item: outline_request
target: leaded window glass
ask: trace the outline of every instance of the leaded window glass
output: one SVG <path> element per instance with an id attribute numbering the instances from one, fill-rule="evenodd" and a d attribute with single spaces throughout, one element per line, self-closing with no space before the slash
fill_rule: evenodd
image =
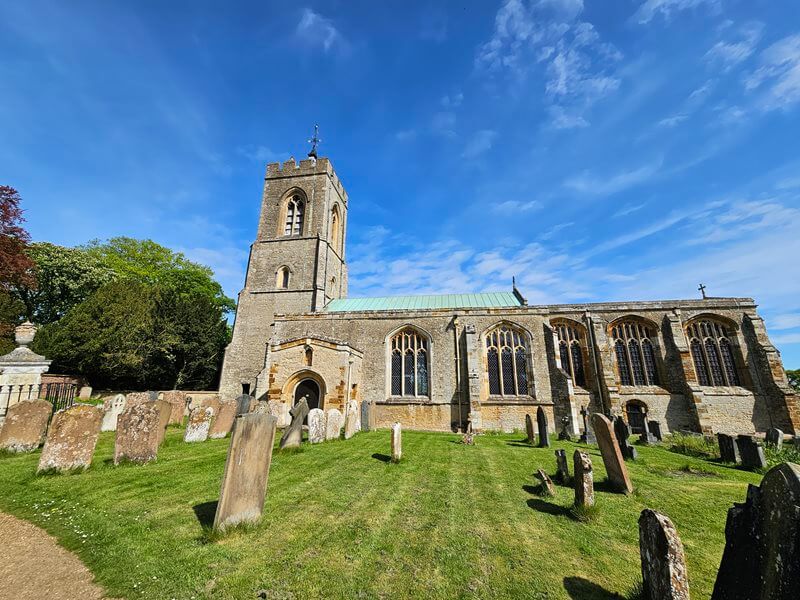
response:
<path id="1" fill-rule="evenodd" d="M 728 326 L 709 318 L 691 322 L 687 327 L 686 331 L 689 342 L 698 383 L 703 386 L 737 386 L 741 384 L 736 363 L 734 346 Z"/>
<path id="2" fill-rule="evenodd" d="M 631 385 L 632 383 L 625 343 L 618 339 L 615 343 L 615 350 L 620 377 L 622 385 Z"/>
<path id="3" fill-rule="evenodd" d="M 299 235 L 302 233 L 304 212 L 304 203 L 302 199 L 299 195 L 294 195 L 288 200 L 286 210 L 286 218 L 284 230 L 284 235 Z"/>
<path id="4" fill-rule="evenodd" d="M 586 383 L 583 361 L 583 354 L 582 349 L 579 343 L 573 343 L 571 347 L 571 355 L 574 381 L 580 386 L 585 387 Z"/>
<path id="5" fill-rule="evenodd" d="M 523 395 L 529 395 L 527 374 L 528 350 L 526 339 L 522 332 L 510 326 L 503 325 L 488 333 L 486 339 L 487 373 L 490 395 L 514 396 Z"/>
<path id="6" fill-rule="evenodd" d="M 561 365 L 562 369 L 573 379 L 574 383 L 580 386 L 586 386 L 584 363 L 584 343 L 585 337 L 582 329 L 576 324 L 566 321 L 557 321 L 552 324 L 557 335 Z"/>
<path id="7" fill-rule="evenodd" d="M 391 396 L 429 396 L 429 372 L 428 341 L 426 337 L 409 327 L 402 330 L 391 338 L 391 371 L 390 380 Z"/>
<path id="8" fill-rule="evenodd" d="M 642 363 L 641 347 L 637 340 L 631 339 L 628 343 L 629 354 L 631 361 L 631 368 L 633 379 L 635 385 L 645 385 L 644 369 Z"/>
<path id="9" fill-rule="evenodd" d="M 634 385 L 638 386 L 658 384 L 658 373 L 653 340 L 655 336 L 655 331 L 650 325 L 635 319 L 627 319 L 615 323 L 611 330 L 611 334 L 614 341 L 616 358 L 620 381 L 621 385 Z"/>
<path id="10" fill-rule="evenodd" d="M 651 384 L 655 385 L 659 384 L 657 371 L 655 365 L 655 355 L 652 344 L 649 339 L 643 340 L 641 345 L 647 377 Z"/>

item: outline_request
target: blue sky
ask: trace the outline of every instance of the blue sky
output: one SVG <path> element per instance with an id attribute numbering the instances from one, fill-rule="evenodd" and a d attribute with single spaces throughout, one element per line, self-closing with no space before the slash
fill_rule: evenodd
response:
<path id="1" fill-rule="evenodd" d="M 351 296 L 509 289 L 512 274 L 531 303 L 699 297 L 698 283 L 706 283 L 710 295 L 755 297 L 788 367 L 800 367 L 800 17 L 795 0 L 521 0 L 458 2 L 260 2 L 54 1 L 27 0 L 0 4 L 0 181 L 22 192 L 32 237 L 68 245 L 118 235 L 152 238 L 212 267 L 231 297 L 241 288 L 249 244 L 254 238 L 265 163 L 304 155 L 313 123 L 321 124 L 321 153 L 331 158 L 351 197 L 348 250 Z"/>

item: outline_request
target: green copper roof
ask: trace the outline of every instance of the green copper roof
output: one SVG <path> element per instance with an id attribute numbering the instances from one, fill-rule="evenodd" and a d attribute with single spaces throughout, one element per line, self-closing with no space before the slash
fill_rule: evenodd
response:
<path id="1" fill-rule="evenodd" d="M 414 310 L 452 309 L 465 308 L 493 308 L 522 306 L 521 302 L 513 292 L 491 292 L 487 293 L 410 296 L 334 299 L 323 309 L 328 312 L 379 311 Z"/>

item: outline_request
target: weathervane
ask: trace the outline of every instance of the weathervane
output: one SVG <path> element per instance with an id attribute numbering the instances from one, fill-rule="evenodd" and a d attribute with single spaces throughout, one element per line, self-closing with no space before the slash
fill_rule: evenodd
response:
<path id="1" fill-rule="evenodd" d="M 705 291 L 706 287 L 705 285 L 701 283 L 698 288 L 702 295 L 702 298 L 705 299 L 707 298 Z"/>
<path id="2" fill-rule="evenodd" d="M 315 123 L 314 130 L 314 134 L 312 138 L 307 141 L 312 145 L 308 155 L 310 157 L 317 159 L 317 148 L 319 144 L 322 140 L 318 137 L 319 129 L 318 125 Z"/>

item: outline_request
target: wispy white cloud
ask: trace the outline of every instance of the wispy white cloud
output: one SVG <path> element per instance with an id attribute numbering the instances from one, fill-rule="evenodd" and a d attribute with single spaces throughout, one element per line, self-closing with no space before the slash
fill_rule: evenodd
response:
<path id="1" fill-rule="evenodd" d="M 578 192 L 591 195 L 604 196 L 611 195 L 652 180 L 658 174 L 663 162 L 659 160 L 635 169 L 622 171 L 607 177 L 591 176 L 588 171 L 568 179 L 564 182 L 564 186 Z"/>
<path id="2" fill-rule="evenodd" d="M 759 107 L 764 110 L 787 109 L 800 102 L 800 34 L 795 34 L 784 38 L 773 44 L 764 50 L 759 57 L 760 66 L 745 78 L 745 88 L 750 91 L 761 90 L 761 94 L 758 100 Z"/>
<path id="3" fill-rule="evenodd" d="M 485 129 L 477 131 L 466 145 L 462 153 L 462 156 L 469 159 L 476 158 L 491 149 L 493 142 L 497 135 L 497 131 Z"/>
<path id="4" fill-rule="evenodd" d="M 670 128 L 675 127 L 688 119 L 688 115 L 684 114 L 676 114 L 662 119 L 658 122 L 658 126 L 663 127 Z"/>
<path id="5" fill-rule="evenodd" d="M 633 15 L 632 19 L 640 24 L 647 24 L 658 16 L 662 16 L 665 20 L 669 21 L 675 13 L 704 6 L 714 12 L 718 12 L 721 4 L 720 0 L 645 0 Z"/>
<path id="6" fill-rule="evenodd" d="M 321 48 L 324 52 L 339 51 L 346 51 L 349 46 L 348 42 L 336 27 L 331 19 L 316 12 L 312 9 L 307 7 L 302 10 L 301 16 L 296 28 L 296 34 L 307 46 Z"/>
<path id="7" fill-rule="evenodd" d="M 613 214 L 611 218 L 618 218 L 629 215 L 642 209 L 648 204 L 646 203 L 642 203 L 638 204 L 630 204 L 623 207 Z"/>
<path id="8" fill-rule="evenodd" d="M 747 22 L 737 32 L 737 39 L 733 41 L 718 41 L 704 56 L 705 61 L 713 66 L 720 66 L 723 71 L 729 71 L 734 67 L 749 58 L 754 52 L 762 36 L 764 24 L 760 22 Z"/>
<path id="9" fill-rule="evenodd" d="M 289 156 L 289 152 L 277 152 L 264 145 L 245 145 L 237 148 L 236 153 L 254 162 L 265 163 L 279 162 L 288 160 Z"/>
<path id="10" fill-rule="evenodd" d="M 510 214 L 516 214 L 538 210 L 543 208 L 543 204 L 537 200 L 519 201 L 521 200 L 508 200 L 498 203 L 492 204 L 493 210 L 496 212 Z"/>

